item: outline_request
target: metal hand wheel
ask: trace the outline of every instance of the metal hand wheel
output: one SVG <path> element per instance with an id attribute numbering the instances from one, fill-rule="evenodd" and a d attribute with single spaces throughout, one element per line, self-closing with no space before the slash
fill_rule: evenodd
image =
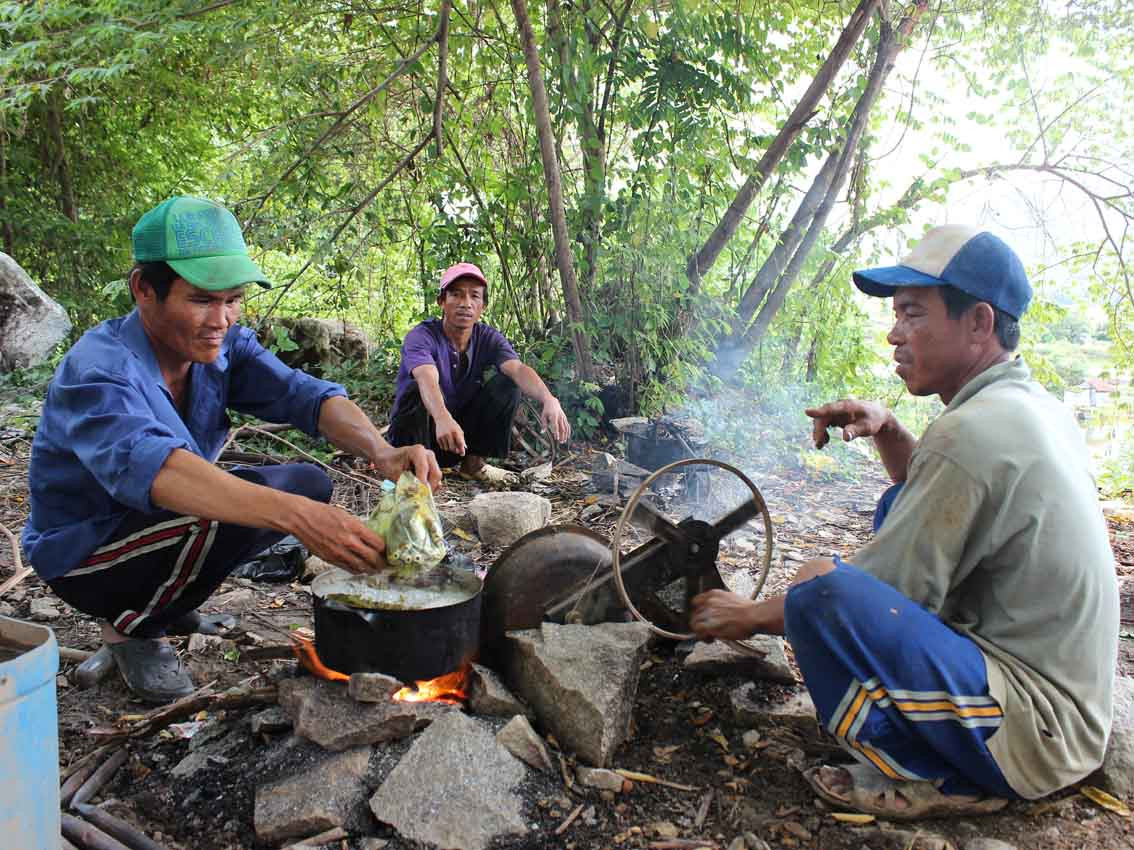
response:
<path id="1" fill-rule="evenodd" d="M 682 633 L 660 627 L 644 615 L 631 600 L 623 574 L 624 570 L 640 576 L 654 568 L 668 577 L 675 574 L 685 581 L 684 623 L 688 623 L 690 603 L 697 594 L 712 588 L 726 589 L 716 565 L 720 541 L 759 515 L 763 518 L 765 546 L 751 598 L 755 599 L 763 588 L 771 565 L 773 544 L 773 529 L 769 512 L 760 491 L 744 473 L 730 464 L 707 458 L 687 458 L 666 465 L 654 472 L 635 490 L 620 516 L 611 544 L 613 578 L 621 601 L 636 619 L 646 624 L 656 635 L 680 641 L 696 637 L 692 632 Z M 676 524 L 641 500 L 653 483 L 663 476 L 692 465 L 705 465 L 720 468 L 738 477 L 751 493 L 751 498 L 714 523 L 689 519 Z M 656 542 L 638 548 L 624 564 L 621 557 L 621 542 L 628 521 L 641 525 L 656 534 Z"/>

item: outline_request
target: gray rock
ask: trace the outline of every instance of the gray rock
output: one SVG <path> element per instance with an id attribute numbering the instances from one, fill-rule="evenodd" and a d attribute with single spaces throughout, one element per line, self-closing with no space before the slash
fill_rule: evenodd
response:
<path id="1" fill-rule="evenodd" d="M 71 330 L 71 323 L 65 310 L 38 287 L 16 261 L 6 254 L 0 252 L 0 302 L 5 306 L 0 312 L 0 373 L 42 363 Z"/>
<path id="2" fill-rule="evenodd" d="M 551 474 L 553 470 L 553 466 L 550 461 L 539 465 L 525 469 L 520 474 L 521 480 L 527 482 L 537 482 L 546 480 Z"/>
<path id="3" fill-rule="evenodd" d="M 860 838 L 863 846 L 868 846 L 873 850 L 955 850 L 954 845 L 947 839 L 939 834 L 923 831 L 870 827 L 872 828 L 853 828 L 848 831 Z"/>
<path id="4" fill-rule="evenodd" d="M 1017 850 L 1016 846 L 1000 840 L 992 838 L 979 837 L 970 840 L 963 845 L 962 850 Z"/>
<path id="5" fill-rule="evenodd" d="M 470 677 L 468 703 L 471 711 L 479 715 L 509 717 L 517 715 L 531 716 L 531 710 L 515 697 L 491 670 L 481 665 L 473 664 Z"/>
<path id="6" fill-rule="evenodd" d="M 384 703 L 361 703 L 351 699 L 342 683 L 332 682 L 306 677 L 282 680 L 278 686 L 279 702 L 293 722 L 296 734 L 332 751 L 339 751 L 358 746 L 407 737 L 415 731 L 419 719 L 416 704 L 391 701 Z"/>
<path id="7" fill-rule="evenodd" d="M 515 756 L 534 768 L 546 772 L 552 772 L 554 768 L 548 751 L 544 741 L 535 731 L 525 716 L 517 715 L 496 734 L 496 740 Z"/>
<path id="8" fill-rule="evenodd" d="M 15 609 L 13 605 L 6 601 L 0 601 L 0 616 L 13 617 L 15 613 Z"/>
<path id="9" fill-rule="evenodd" d="M 333 566 L 318 556 L 312 555 L 304 561 L 304 572 L 302 578 L 304 581 L 309 582 L 315 578 L 333 568 Z"/>
<path id="10" fill-rule="evenodd" d="M 358 845 L 359 850 L 381 850 L 386 847 L 389 843 L 388 839 L 383 839 L 372 837 L 367 837 L 360 840 Z"/>
<path id="11" fill-rule="evenodd" d="M 292 722 L 282 707 L 277 705 L 258 712 L 251 717 L 251 730 L 254 735 L 281 732 L 292 728 Z"/>
<path id="12" fill-rule="evenodd" d="M 58 619 L 61 615 L 57 608 L 50 599 L 42 598 L 36 598 L 31 600 L 29 608 L 29 615 L 32 620 L 43 621 L 53 621 Z M 6 256 L 0 253 L 0 257 Z"/>
<path id="13" fill-rule="evenodd" d="M 257 603 L 253 591 L 249 588 L 237 588 L 212 598 L 207 603 L 209 610 L 233 613 L 256 607 Z"/>
<path id="14" fill-rule="evenodd" d="M 629 497 L 650 474 L 648 470 L 617 458 L 607 453 L 598 453 L 592 464 L 592 485 L 597 492 Z"/>
<path id="15" fill-rule="evenodd" d="M 459 505 L 447 505 L 438 507 L 438 512 L 442 520 L 443 529 L 447 534 L 452 528 L 457 528 L 469 534 L 477 534 L 477 521 L 475 516 L 466 504 Z"/>
<path id="16" fill-rule="evenodd" d="M 254 819 L 255 832 L 260 841 L 271 843 L 314 835 L 329 829 L 360 823 L 364 815 L 367 790 L 362 781 L 369 762 L 370 748 L 363 746 L 329 756 L 313 767 L 307 767 L 293 776 L 257 787 L 255 796 Z"/>
<path id="17" fill-rule="evenodd" d="M 196 655 L 217 655 L 221 654 L 221 647 L 225 639 L 218 635 L 209 635 L 198 633 L 194 633 L 189 636 L 187 644 L 188 653 Z"/>
<path id="18" fill-rule="evenodd" d="M 796 679 L 787 659 L 783 639 L 776 636 L 757 635 L 744 642 L 764 655 L 761 656 L 743 651 L 724 641 L 715 641 L 711 643 L 698 642 L 682 664 L 686 669 L 724 674 L 737 673 L 759 679 L 795 685 Z"/>
<path id="19" fill-rule="evenodd" d="M 521 537 L 546 525 L 550 518 L 552 506 L 548 499 L 528 492 L 505 491 L 478 494 L 469 505 L 469 509 L 476 518 L 478 535 L 485 546 L 506 547 Z"/>
<path id="20" fill-rule="evenodd" d="M 737 836 L 729 843 L 727 850 L 747 850 L 747 842 L 743 836 Z"/>
<path id="21" fill-rule="evenodd" d="M 563 746 L 574 751 L 587 763 L 600 767 L 608 766 L 613 752 L 626 737 L 638 684 L 640 665 L 644 659 L 650 635 L 649 629 L 641 623 L 604 623 L 592 626 L 543 623 L 540 628 L 509 633 L 506 642 L 508 684 L 531 706 L 543 727 L 555 735 Z"/>
<path id="22" fill-rule="evenodd" d="M 1134 678 L 1119 675 L 1115 682 L 1112 731 L 1103 763 L 1100 769 L 1101 783 L 1106 789 L 1120 797 L 1134 796 Z"/>
<path id="23" fill-rule="evenodd" d="M 202 769 L 210 766 L 216 758 L 224 759 L 237 751 L 244 742 L 244 734 L 238 729 L 229 729 L 221 724 L 212 724 L 196 734 L 190 742 L 190 752 L 170 771 L 174 777 L 182 779 L 193 775 Z"/>
<path id="24" fill-rule="evenodd" d="M 370 800 L 371 811 L 379 820 L 392 826 L 405 838 L 456 850 L 484 850 L 496 837 L 525 834 L 528 830 L 522 812 L 522 799 L 513 789 L 524 778 L 525 768 L 495 740 L 491 732 L 474 719 L 459 713 L 453 713 L 435 721 L 415 742 Z"/>
<path id="25" fill-rule="evenodd" d="M 611 770 L 603 768 L 591 768 L 579 764 L 576 768 L 576 775 L 579 783 L 585 786 L 615 793 L 621 792 L 626 781 L 621 775 Z"/>
<path id="26" fill-rule="evenodd" d="M 731 693 L 730 697 L 736 723 L 740 726 L 747 727 L 770 725 L 792 727 L 804 732 L 814 732 L 817 722 L 817 717 L 814 705 L 807 691 L 801 688 L 784 701 L 769 701 L 756 694 L 752 682 L 739 687 Z"/>
<path id="27" fill-rule="evenodd" d="M 752 832 L 744 832 L 743 837 L 748 850 L 770 850 L 770 845 L 756 834 Z"/>
<path id="28" fill-rule="evenodd" d="M 352 673 L 348 683 L 348 693 L 355 701 L 376 703 L 390 701 L 395 693 L 405 687 L 402 682 L 386 674 L 369 672 Z"/>

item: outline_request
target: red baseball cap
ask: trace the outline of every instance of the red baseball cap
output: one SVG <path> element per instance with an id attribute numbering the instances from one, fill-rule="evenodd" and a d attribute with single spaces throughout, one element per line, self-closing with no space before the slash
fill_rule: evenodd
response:
<path id="1" fill-rule="evenodd" d="M 471 277 L 477 280 L 484 285 L 487 291 L 488 285 L 487 279 L 479 267 L 471 263 L 465 262 L 460 262 L 448 268 L 441 276 L 439 291 L 443 293 L 449 285 L 460 278 L 467 277 Z"/>

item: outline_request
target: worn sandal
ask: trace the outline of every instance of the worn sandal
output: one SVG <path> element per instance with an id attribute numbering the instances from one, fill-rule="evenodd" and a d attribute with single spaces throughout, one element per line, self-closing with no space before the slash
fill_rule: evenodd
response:
<path id="1" fill-rule="evenodd" d="M 188 695 L 194 691 L 194 684 L 174 649 L 168 642 L 156 639 L 135 638 L 107 645 L 128 688 L 141 699 L 147 702 L 163 704 Z"/>
<path id="2" fill-rule="evenodd" d="M 507 470 L 486 464 L 475 473 L 471 473 L 458 468 L 458 475 L 464 480 L 483 483 L 497 484 L 508 483 L 516 480 L 516 474 Z"/>
<path id="3" fill-rule="evenodd" d="M 237 624 L 236 618 L 229 614 L 202 614 L 197 611 L 190 611 L 170 622 L 166 628 L 166 634 L 182 636 L 197 633 L 208 635 L 219 635 L 224 634 L 236 628 Z"/>
<path id="4" fill-rule="evenodd" d="M 809 769 L 803 775 L 818 796 L 835 807 L 846 808 L 892 820 L 912 820 L 924 818 L 989 814 L 1003 809 L 1010 801 L 999 798 L 984 798 L 943 794 L 932 781 L 895 780 L 885 776 L 875 768 L 862 764 L 843 766 L 822 766 Z M 842 793 L 836 792 L 825 784 L 822 774 L 824 767 L 828 770 L 844 770 L 850 777 L 851 787 Z"/>

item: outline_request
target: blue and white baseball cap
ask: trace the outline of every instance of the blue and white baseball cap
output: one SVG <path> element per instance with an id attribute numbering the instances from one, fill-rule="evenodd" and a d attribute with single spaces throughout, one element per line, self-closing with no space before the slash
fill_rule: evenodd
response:
<path id="1" fill-rule="evenodd" d="M 852 276 L 857 287 L 869 296 L 892 297 L 898 287 L 936 286 L 947 284 L 990 304 L 1018 320 L 1026 311 L 1032 296 L 1032 290 L 1022 263 L 1013 250 L 1001 239 L 989 232 L 965 225 L 942 225 L 928 231 L 908 255 L 901 259 L 898 265 L 855 271 Z"/>

